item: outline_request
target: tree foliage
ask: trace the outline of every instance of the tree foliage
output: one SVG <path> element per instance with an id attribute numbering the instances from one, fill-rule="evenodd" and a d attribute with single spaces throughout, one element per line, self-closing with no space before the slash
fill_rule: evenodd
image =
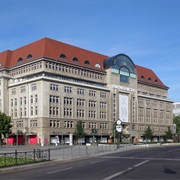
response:
<path id="1" fill-rule="evenodd" d="M 11 117 L 6 115 L 5 113 L 0 112 L 0 134 L 3 134 L 5 137 L 5 135 L 10 133 L 10 128 L 12 127 L 10 123 L 11 123 Z"/>
<path id="2" fill-rule="evenodd" d="M 76 125 L 76 128 L 74 132 L 75 139 L 78 139 L 84 137 L 85 135 L 83 124 L 81 120 L 79 120 Z"/>
<path id="3" fill-rule="evenodd" d="M 180 115 L 176 116 L 174 116 L 173 119 L 173 123 L 176 124 L 176 133 L 179 134 L 180 132 Z"/>
<path id="4" fill-rule="evenodd" d="M 168 131 L 166 132 L 165 133 L 165 137 L 168 139 L 172 139 L 173 138 L 173 134 L 170 127 L 168 127 Z"/>
<path id="5" fill-rule="evenodd" d="M 143 136 L 147 139 L 151 140 L 153 136 L 153 132 L 150 127 L 149 125 L 146 130 L 144 132 Z"/>

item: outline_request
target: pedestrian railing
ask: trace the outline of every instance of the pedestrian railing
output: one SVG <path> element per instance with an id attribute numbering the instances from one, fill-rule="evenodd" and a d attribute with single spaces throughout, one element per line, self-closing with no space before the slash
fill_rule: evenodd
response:
<path id="1" fill-rule="evenodd" d="M 4 153 L 0 153 L 0 168 L 10 166 L 14 166 L 27 164 L 32 163 L 36 163 L 44 161 L 49 161 L 50 159 L 50 149 L 44 150 L 39 149 L 35 149 L 31 151 L 21 152 L 18 151 L 16 149 L 15 152 Z"/>
<path id="2" fill-rule="evenodd" d="M 106 153 L 109 152 L 118 152 L 130 150 L 142 148 L 147 148 L 150 146 L 147 144 L 136 144 L 138 145 L 132 144 L 97 144 L 99 145 L 79 146 L 75 146 L 61 147 L 60 151 L 59 152 L 58 160 L 63 159 L 69 159 L 81 157 L 89 156 Z M 151 145 L 152 147 L 155 146 L 157 147 L 157 145 Z"/>

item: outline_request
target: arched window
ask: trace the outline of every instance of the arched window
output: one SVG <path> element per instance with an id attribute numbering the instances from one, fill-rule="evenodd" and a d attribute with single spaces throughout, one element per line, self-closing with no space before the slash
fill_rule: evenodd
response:
<path id="1" fill-rule="evenodd" d="M 120 69 L 120 81 L 123 82 L 128 83 L 129 81 L 130 73 L 128 68 L 124 66 L 123 65 Z"/>
<path id="2" fill-rule="evenodd" d="M 58 57 L 65 59 L 67 59 L 65 55 L 66 54 L 62 54 Z"/>
<path id="3" fill-rule="evenodd" d="M 90 63 L 87 59 L 86 61 L 85 59 L 84 64 L 89 65 L 90 65 Z"/>
<path id="4" fill-rule="evenodd" d="M 157 79 L 153 80 L 157 83 L 159 81 Z"/>
<path id="5" fill-rule="evenodd" d="M 148 81 L 151 81 L 151 79 L 152 78 L 148 77 Z"/>
<path id="6" fill-rule="evenodd" d="M 23 58 L 21 56 L 18 60 L 18 62 L 24 61 L 23 60 Z"/>
<path id="7" fill-rule="evenodd" d="M 77 62 L 79 62 L 78 58 L 74 57 L 72 60 L 72 61 Z"/>
<path id="8" fill-rule="evenodd" d="M 144 76 L 142 74 L 141 79 L 144 80 Z"/>
<path id="9" fill-rule="evenodd" d="M 95 64 L 96 69 L 97 68 L 101 68 L 102 67 L 98 64 Z"/>
<path id="10" fill-rule="evenodd" d="M 32 55 L 30 54 L 28 54 L 27 59 L 33 58 L 32 57 Z"/>

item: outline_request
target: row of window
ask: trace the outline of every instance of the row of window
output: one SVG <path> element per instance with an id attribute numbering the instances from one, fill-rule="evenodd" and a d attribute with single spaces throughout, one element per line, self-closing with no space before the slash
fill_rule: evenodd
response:
<path id="1" fill-rule="evenodd" d="M 38 96 L 36 93 L 35 95 L 31 95 L 30 98 L 30 102 L 31 104 L 39 102 L 38 101 Z M 20 97 L 20 101 L 19 102 L 21 106 L 24 105 L 28 104 L 27 103 L 27 100 L 25 96 L 24 97 Z M 13 98 L 15 99 L 11 99 L 11 107 L 16 106 L 17 106 L 17 98 Z"/>
<path id="2" fill-rule="evenodd" d="M 50 116 L 59 116 L 59 107 L 50 107 L 50 108 L 49 112 Z M 73 117 L 73 113 L 71 108 L 64 108 L 64 117 L 68 117 L 71 118 Z M 85 110 L 81 109 L 77 109 L 76 114 L 78 118 L 85 118 Z M 107 112 L 100 111 L 99 115 L 100 119 L 106 119 L 107 117 Z M 96 118 L 96 116 L 97 112 L 95 111 L 89 111 L 88 116 L 90 118 Z"/>
<path id="3" fill-rule="evenodd" d="M 172 107 L 169 103 L 165 103 L 156 101 L 152 101 L 141 98 L 139 98 L 138 101 L 138 106 L 140 107 L 144 107 L 144 106 L 149 108 L 153 107 L 155 109 L 160 109 L 164 110 L 165 109 L 169 111 L 173 108 Z"/>
<path id="4" fill-rule="evenodd" d="M 50 90 L 54 91 L 58 91 L 59 89 L 59 85 L 55 84 L 50 84 Z M 72 87 L 68 86 L 64 86 L 64 92 L 67 93 L 72 93 Z M 77 88 L 77 94 L 81 95 L 85 95 L 85 89 L 79 88 Z M 37 84 L 31 84 L 31 90 L 32 92 L 37 90 Z M 96 94 L 96 91 L 92 90 L 89 90 L 89 96 L 94 96 L 95 98 Z M 26 91 L 26 86 L 21 86 L 20 88 L 20 92 L 23 93 L 27 92 Z M 16 88 L 12 88 L 11 93 L 12 91 L 12 95 L 16 95 L 17 94 L 17 90 Z M 100 97 L 102 98 L 106 98 L 106 93 L 102 92 L 100 92 Z"/>
<path id="5" fill-rule="evenodd" d="M 50 95 L 49 102 L 52 103 L 59 103 L 59 98 L 61 97 L 57 96 Z M 73 105 L 73 98 L 65 97 L 64 98 L 64 105 Z M 81 107 L 85 106 L 85 99 L 77 99 L 77 106 L 83 106 Z M 98 101 L 89 100 L 89 107 L 94 107 L 95 109 L 97 102 Z M 105 102 L 100 102 L 100 108 L 102 109 L 106 109 L 107 107 L 107 103 Z M 37 97 L 35 94 L 35 96 L 37 102 Z"/>
<path id="6" fill-rule="evenodd" d="M 32 92 L 37 90 L 37 85 L 35 84 L 31 84 L 31 90 Z M 21 86 L 20 88 L 20 92 L 23 93 L 27 92 L 26 91 L 26 86 Z M 12 95 L 16 95 L 17 93 L 17 89 L 16 88 L 12 88 L 11 91 Z"/>
<path id="7" fill-rule="evenodd" d="M 38 125 L 37 120 L 30 120 L 30 127 L 33 128 L 38 127 Z M 24 121 L 22 120 L 18 120 L 16 123 L 17 128 L 23 128 L 24 126 Z"/>
<path id="8" fill-rule="evenodd" d="M 170 121 L 170 117 L 171 113 L 169 111 L 159 110 L 159 111 L 156 109 L 151 110 L 151 109 L 148 108 L 144 109 L 143 107 L 139 107 L 138 110 L 138 120 L 139 122 L 143 122 L 145 121 L 147 123 L 155 123 L 155 124 L 159 123 L 163 123 L 165 118 L 167 122 L 169 125 Z"/>
<path id="9" fill-rule="evenodd" d="M 158 126 L 159 127 L 155 126 L 153 126 L 150 128 L 154 131 L 167 131 L 168 129 L 168 127 Z M 145 125 L 138 125 L 138 130 L 143 131 L 145 131 L 147 128 L 147 126 Z"/>
<path id="10" fill-rule="evenodd" d="M 60 124 L 60 120 L 50 120 L 50 127 L 55 128 L 61 128 L 59 127 L 64 128 L 75 128 L 74 126 L 74 122 L 72 121 L 64 121 L 62 125 Z M 93 122 L 89 122 L 89 126 L 87 128 L 87 124 L 86 122 L 82 122 L 83 126 L 86 130 L 86 128 L 92 129 L 93 128 L 99 129 L 97 128 L 102 129 L 108 129 L 108 124 L 106 123 L 99 123 L 99 127 L 98 128 L 97 123 Z"/>
<path id="11" fill-rule="evenodd" d="M 38 106 L 37 105 L 35 106 L 31 106 L 30 109 L 30 115 L 32 116 L 36 115 L 37 117 L 38 113 Z M 26 117 L 27 115 L 27 109 L 25 106 L 24 108 L 20 108 L 19 112 L 19 116 L 22 117 Z M 11 108 L 11 117 L 16 117 L 14 118 L 18 117 L 18 112 L 17 108 L 13 108 L 12 110 Z"/>
<path id="12" fill-rule="evenodd" d="M 154 97 L 166 99 L 167 97 L 168 96 L 163 96 L 162 94 L 162 96 L 159 94 L 155 94 L 147 92 L 144 92 L 138 91 L 138 94 L 147 95 L 148 97 L 148 95 L 152 97 Z"/>
<path id="13" fill-rule="evenodd" d="M 74 123 L 73 121 L 64 121 L 62 125 L 60 124 L 60 120 L 50 120 L 49 127 L 54 128 L 75 128 Z M 93 129 L 93 128 L 96 129 L 108 129 L 108 124 L 106 123 L 99 123 L 99 126 L 97 126 L 97 123 L 93 122 L 89 122 L 88 126 L 87 128 L 87 123 L 85 122 L 83 122 L 83 126 L 86 130 L 86 128 Z M 37 127 L 38 127 L 38 123 L 37 120 L 30 120 L 30 127 L 34 128 Z M 16 126 L 19 128 L 23 128 L 24 126 L 24 122 L 23 120 L 19 120 L 16 122 Z"/>
<path id="14" fill-rule="evenodd" d="M 16 75 L 22 74 L 25 73 L 34 71 L 34 70 L 42 68 L 42 62 L 36 62 L 38 63 L 34 63 L 30 65 L 24 66 L 20 68 L 18 68 L 14 70 L 13 69 L 10 73 L 10 76 L 13 77 Z"/>
<path id="15" fill-rule="evenodd" d="M 104 77 L 100 74 L 84 70 L 72 67 L 61 65 L 54 63 L 46 62 L 46 67 L 47 69 L 51 69 L 64 72 L 70 73 L 82 76 L 91 78 L 98 79 L 102 80 L 103 78 Z M 86 62 L 88 62 L 87 60 Z"/>

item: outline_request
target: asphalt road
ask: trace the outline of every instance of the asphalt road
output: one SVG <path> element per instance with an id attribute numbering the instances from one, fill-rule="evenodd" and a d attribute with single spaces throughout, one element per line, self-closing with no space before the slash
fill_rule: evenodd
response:
<path id="1" fill-rule="evenodd" d="M 138 149 L 129 151 L 119 152 L 114 153 L 85 159 L 77 160 L 62 162 L 57 162 L 54 164 L 49 164 L 23 170 L 18 169 L 12 171 L 14 172 L 2 173 L 0 175 L 0 180 L 26 180 L 46 179 L 50 180 L 57 179 L 62 180 L 60 179 L 72 180 L 70 179 L 87 180 L 100 180 L 123 179 L 138 179 L 149 180 L 156 179 L 160 180 L 169 179 L 180 179 L 180 146 L 160 146 L 162 147 L 154 148 Z"/>

